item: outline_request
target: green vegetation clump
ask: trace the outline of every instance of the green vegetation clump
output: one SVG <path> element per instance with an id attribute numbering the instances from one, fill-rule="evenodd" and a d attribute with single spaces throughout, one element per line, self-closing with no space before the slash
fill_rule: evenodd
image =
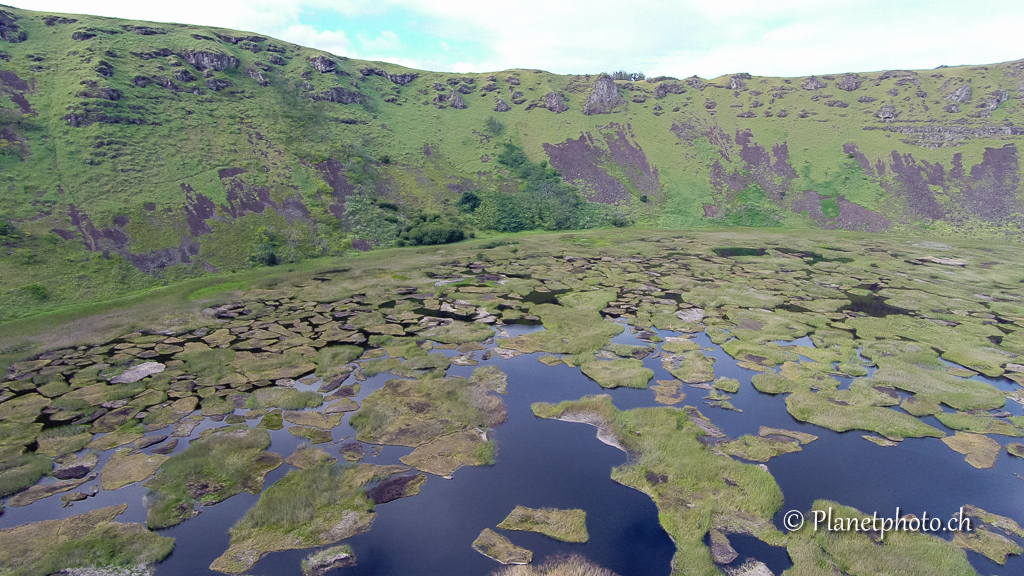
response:
<path id="1" fill-rule="evenodd" d="M 869 534 L 859 531 L 836 531 L 824 529 L 820 524 L 815 531 L 813 522 L 815 510 L 820 515 L 831 510 L 833 522 L 849 519 L 871 518 L 855 509 L 828 500 L 816 500 L 806 516 L 807 520 L 800 529 L 789 533 L 787 551 L 794 564 L 783 576 L 808 576 L 821 574 L 823 558 L 839 572 L 853 576 L 865 576 L 879 574 L 898 574 L 902 576 L 931 576 L 937 574 L 953 576 L 973 576 L 977 574 L 962 550 L 938 536 L 909 530 L 886 532 L 884 539 L 873 541 Z"/>
<path id="2" fill-rule="evenodd" d="M 552 508 L 534 509 L 522 506 L 517 506 L 497 527 L 510 530 L 521 530 L 537 532 L 561 541 L 577 543 L 585 543 L 590 539 L 586 526 L 586 511 L 578 509 L 565 510 Z"/>
<path id="3" fill-rule="evenodd" d="M 251 409 L 278 408 L 289 410 L 300 410 L 306 408 L 314 408 L 320 406 L 323 402 L 323 395 L 313 391 L 301 392 L 293 388 L 275 387 L 260 388 L 252 393 L 247 400 L 246 407 Z"/>
<path id="4" fill-rule="evenodd" d="M 127 507 L 127 503 L 103 508 L 64 519 L 35 522 L 4 530 L 3 544 L 0 548 L 0 572 L 12 576 L 34 576 L 57 573 L 66 569 L 83 568 L 106 569 L 130 569 L 140 565 L 150 565 L 167 557 L 174 546 L 174 539 L 158 536 L 138 524 L 113 522 Z"/>
<path id="5" fill-rule="evenodd" d="M 400 246 L 411 245 L 409 246 L 446 244 L 464 240 L 466 236 L 462 223 L 458 221 L 445 219 L 439 214 L 418 214 L 409 218 L 408 222 L 400 233 L 397 243 Z"/>
<path id="6" fill-rule="evenodd" d="M 646 389 L 648 383 L 654 376 L 654 371 L 644 367 L 642 360 L 630 359 L 618 359 L 606 361 L 596 360 L 585 363 L 581 367 L 584 374 L 591 378 L 604 388 L 628 387 Z"/>
<path id="7" fill-rule="evenodd" d="M 742 463 L 709 450 L 698 438 L 710 434 L 725 437 L 692 408 L 682 410 L 668 407 L 642 408 L 626 411 L 618 411 L 606 394 L 558 404 L 537 403 L 532 406 L 535 415 L 544 418 L 555 418 L 592 423 L 597 426 L 601 440 L 617 444 L 632 454 L 628 463 L 613 469 L 612 479 L 642 491 L 652 497 L 658 507 L 660 523 L 676 542 L 675 569 L 680 573 L 712 576 L 719 573 L 703 540 L 710 527 L 717 527 L 724 532 L 742 531 L 755 536 L 771 545 L 782 545 L 785 540 L 770 521 L 783 502 L 782 494 L 771 475 L 754 465 Z M 689 506 L 678 506 L 681 499 L 690 502 Z"/>
<path id="8" fill-rule="evenodd" d="M 588 228 L 611 223 L 615 214 L 608 206 L 590 202 L 573 186 L 564 182 L 558 171 L 548 166 L 546 162 L 533 163 L 521 148 L 507 142 L 497 159 L 501 165 L 511 170 L 521 183 L 518 192 L 506 192 L 501 189 L 481 193 L 479 206 L 472 210 L 478 227 L 503 232 L 517 232 L 536 229 L 557 230 Z"/>
<path id="9" fill-rule="evenodd" d="M 265 491 L 257 502 L 231 529 L 231 543 L 227 551 L 211 564 L 210 569 L 228 573 L 245 572 L 264 554 L 276 551 L 328 545 L 367 530 L 375 518 L 373 502 L 367 498 L 362 485 L 370 479 L 359 473 L 359 468 L 343 464 L 324 464 L 307 469 L 291 471 Z"/>
<path id="10" fill-rule="evenodd" d="M 531 551 L 513 544 L 508 539 L 486 527 L 474 541 L 472 545 L 473 549 L 488 557 L 506 565 L 510 564 L 521 565 L 528 564 L 532 561 L 533 555 Z"/>
<path id="11" fill-rule="evenodd" d="M 50 457 L 39 454 L 22 454 L 0 462 L 0 497 L 11 495 L 32 486 L 44 476 L 50 473 L 53 468 L 53 463 Z"/>
<path id="12" fill-rule="evenodd" d="M 361 409 L 350 418 L 350 423 L 356 430 L 358 440 L 365 442 L 415 447 L 446 435 L 475 429 L 485 429 L 503 422 L 505 418 L 505 407 L 503 402 L 482 384 L 475 384 L 463 378 L 417 380 L 391 380 L 364 400 Z"/>
<path id="13" fill-rule="evenodd" d="M 193 442 L 185 451 L 172 457 L 162 464 L 155 478 L 145 484 L 151 491 L 151 503 L 147 523 L 152 528 L 161 528 L 175 525 L 192 517 L 194 503 L 217 503 L 246 490 L 258 495 L 262 491 L 264 475 L 280 466 L 284 460 L 278 454 L 264 450 L 270 445 L 270 434 L 261 428 L 215 433 L 207 438 Z"/>

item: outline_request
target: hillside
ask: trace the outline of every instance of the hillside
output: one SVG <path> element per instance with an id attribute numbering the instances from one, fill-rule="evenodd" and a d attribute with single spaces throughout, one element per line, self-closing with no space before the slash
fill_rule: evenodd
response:
<path id="1" fill-rule="evenodd" d="M 560 76 L 533 69 L 453 75 L 345 58 L 249 33 L 205 27 L 33 12 L 7 7 L 0 10 L 0 177 L 8 183 L 0 198 L 0 321 L 71 303 L 98 301 L 188 277 L 408 242 L 412 228 L 417 242 L 448 241 L 470 233 L 633 224 L 671 228 L 739 226 L 838 229 L 897 234 L 955 235 L 1019 241 L 1024 223 L 1024 192 L 1017 143 L 1023 136 L 1024 61 L 923 71 L 834 72 L 803 78 L 770 78 L 739 74 L 712 79 L 653 78 L 637 82 L 615 81 L 605 75 Z M 528 223 L 508 219 L 552 197 L 552 212 L 538 211 Z M 521 149 L 528 160 L 508 161 Z"/>

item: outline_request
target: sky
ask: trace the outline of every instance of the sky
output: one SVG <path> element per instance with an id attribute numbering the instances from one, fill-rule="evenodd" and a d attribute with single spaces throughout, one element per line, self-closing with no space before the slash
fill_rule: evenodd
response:
<path id="1" fill-rule="evenodd" d="M 1024 58 L 1020 32 L 1024 27 L 1024 4 L 1019 0 L 831 0 L 583 0 L 514 0 L 502 2 L 447 0 L 221 0 L 128 1 L 122 0 L 5 0 L 18 7 L 38 11 L 82 13 L 114 17 L 215 26 L 254 32 L 352 58 L 386 61 L 420 69 L 449 72 L 488 72 L 513 68 L 540 69 L 562 74 L 608 72 L 617 70 L 678 77 L 697 75 L 706 79 L 739 72 L 768 76 L 795 76 L 894 69 L 930 69 L 941 65 L 988 64 Z"/>

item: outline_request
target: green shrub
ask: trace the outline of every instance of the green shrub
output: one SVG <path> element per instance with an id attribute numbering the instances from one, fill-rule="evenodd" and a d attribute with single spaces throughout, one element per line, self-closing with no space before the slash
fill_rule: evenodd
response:
<path id="1" fill-rule="evenodd" d="M 504 123 L 493 116 L 489 116 L 485 123 L 485 131 L 494 136 L 498 136 L 504 133 L 505 129 Z"/>

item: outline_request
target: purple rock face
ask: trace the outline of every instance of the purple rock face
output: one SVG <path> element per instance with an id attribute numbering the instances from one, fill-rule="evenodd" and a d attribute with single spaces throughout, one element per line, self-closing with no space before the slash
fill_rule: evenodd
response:
<path id="1" fill-rule="evenodd" d="M 576 140 L 571 139 L 556 145 L 544 144 L 552 166 L 559 170 L 566 181 L 578 184 L 590 200 L 610 204 L 630 199 L 631 193 L 624 184 L 609 174 L 605 167 L 610 162 L 616 163 L 636 189 L 651 198 L 660 196 L 660 182 L 657 168 L 651 168 L 643 151 L 635 142 L 629 125 L 623 127 L 614 122 L 600 131 L 608 151 L 604 150 L 592 133 L 586 133 Z"/>
<path id="2" fill-rule="evenodd" d="M 1019 165 L 1018 153 L 1014 144 L 1007 144 L 1000 148 L 985 148 L 982 163 L 973 167 L 969 178 L 963 182 L 963 197 L 964 209 L 988 222 L 1002 222 L 1021 209 L 1022 202 L 1017 199 L 1017 192 L 1020 188 Z"/>

